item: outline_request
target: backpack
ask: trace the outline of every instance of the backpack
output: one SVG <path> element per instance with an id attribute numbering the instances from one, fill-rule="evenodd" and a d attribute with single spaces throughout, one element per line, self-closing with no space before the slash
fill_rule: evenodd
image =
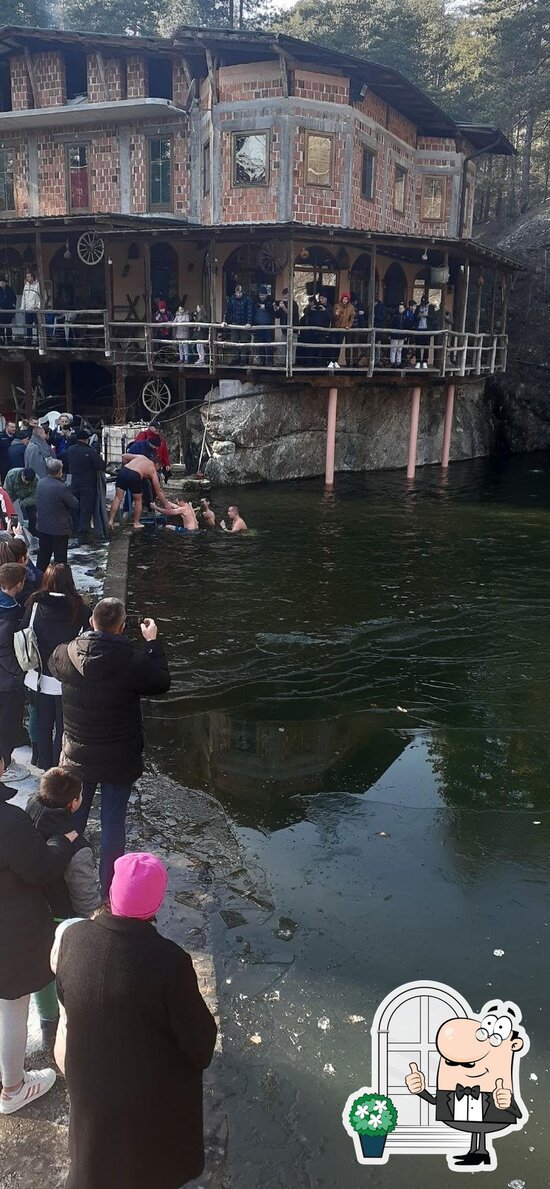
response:
<path id="1" fill-rule="evenodd" d="M 21 669 L 26 673 L 37 668 L 40 672 L 41 667 L 40 652 L 39 654 L 38 644 L 33 625 L 38 603 L 34 602 L 30 620 L 28 627 L 18 630 L 14 633 L 13 644 L 15 655 Z"/>

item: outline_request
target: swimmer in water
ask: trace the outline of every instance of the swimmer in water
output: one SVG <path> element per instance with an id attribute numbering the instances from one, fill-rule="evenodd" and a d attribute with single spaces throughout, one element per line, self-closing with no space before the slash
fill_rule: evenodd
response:
<path id="1" fill-rule="evenodd" d="M 181 517 L 183 525 L 174 525 L 168 524 L 164 526 L 168 531 L 194 533 L 199 531 L 199 527 L 196 514 L 196 510 L 189 501 L 182 500 L 175 503 L 171 503 L 166 507 L 165 511 L 168 515 Z M 154 505 L 152 505 L 155 511 L 162 511 Z"/>
<path id="2" fill-rule="evenodd" d="M 231 523 L 231 528 L 227 528 L 225 520 L 220 521 L 220 526 L 222 530 L 228 533 L 248 532 L 248 527 L 243 518 L 240 516 L 238 507 L 234 505 L 228 508 L 228 512 L 227 514 Z"/>
<path id="3" fill-rule="evenodd" d="M 208 528 L 216 528 L 216 519 L 215 514 L 210 505 L 210 501 L 203 497 L 200 502 L 200 508 L 204 524 Z"/>

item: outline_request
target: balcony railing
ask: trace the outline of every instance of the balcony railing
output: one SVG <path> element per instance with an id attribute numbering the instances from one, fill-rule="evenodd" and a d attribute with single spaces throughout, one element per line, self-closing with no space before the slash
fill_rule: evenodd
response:
<path id="1" fill-rule="evenodd" d="M 485 375 L 506 371 L 508 339 L 506 335 L 445 330 L 416 331 L 387 328 L 367 328 L 342 330 L 307 327 L 291 328 L 229 326 L 222 323 L 186 323 L 187 340 L 174 339 L 172 323 L 110 321 L 104 310 L 62 311 L 37 311 L 36 320 L 23 324 L 19 313 L 12 327 L 0 326 L 0 351 L 37 352 L 42 355 L 60 351 L 80 351 L 106 357 L 112 364 L 143 367 L 149 371 L 193 368 L 212 376 L 224 371 L 264 371 L 289 377 L 331 371 L 370 377 L 376 374 L 405 374 L 428 371 L 433 377 Z"/>

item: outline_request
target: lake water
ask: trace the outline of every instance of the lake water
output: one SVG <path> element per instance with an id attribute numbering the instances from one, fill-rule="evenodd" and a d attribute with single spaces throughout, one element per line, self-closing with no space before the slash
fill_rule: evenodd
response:
<path id="1" fill-rule="evenodd" d="M 393 1157 L 382 1169 L 360 1168 L 339 1118 L 348 1093 L 370 1080 L 370 1026 L 376 1005 L 394 986 L 423 977 L 450 984 L 477 1009 L 493 995 L 520 1003 L 532 1047 L 522 1064 L 522 1094 L 532 1117 L 523 1131 L 494 1144 L 500 1160 L 493 1184 L 540 1189 L 548 1183 L 550 1147 L 544 1125 L 549 1103 L 549 958 L 550 458 L 530 456 L 518 459 L 454 464 L 445 478 L 437 468 L 421 469 L 413 486 L 398 472 L 339 477 L 331 495 L 317 481 L 213 493 L 216 512 L 237 498 L 254 535 L 232 539 L 209 533 L 193 539 L 145 530 L 132 547 L 131 606 L 140 614 L 155 614 L 167 643 L 173 672 L 172 694 L 149 709 L 145 726 L 155 766 L 180 785 L 181 845 L 210 869 L 214 901 L 213 926 L 224 1040 L 224 1083 L 235 1189 L 358 1189 L 365 1185 L 442 1189 L 458 1183 L 442 1157 Z M 203 818 L 188 825 L 192 797 L 185 789 L 202 793 Z"/>

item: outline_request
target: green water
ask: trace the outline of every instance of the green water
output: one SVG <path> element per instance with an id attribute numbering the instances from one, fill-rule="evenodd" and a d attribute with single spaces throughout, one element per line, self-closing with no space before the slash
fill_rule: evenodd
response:
<path id="1" fill-rule="evenodd" d="M 197 849 L 211 867 L 216 909 L 213 920 L 224 1044 L 224 1088 L 235 1189 L 388 1186 L 440 1188 L 458 1184 L 442 1157 L 393 1157 L 382 1169 L 361 1168 L 339 1118 L 348 1093 L 370 1079 L 370 1025 L 376 1004 L 396 985 L 423 977 L 451 984 L 477 1009 L 493 994 L 521 1005 L 532 1048 L 522 1065 L 522 1094 L 532 1116 L 524 1130 L 494 1144 L 500 1161 L 491 1183 L 503 1187 L 516 1180 L 531 1189 L 547 1186 L 550 1149 L 544 1126 L 549 1100 L 549 852 L 550 568 L 550 458 L 531 456 L 510 461 L 455 464 L 444 479 L 437 468 L 421 470 L 413 486 L 399 472 L 339 478 L 333 496 L 312 482 L 213 493 L 217 512 L 237 498 L 254 537 L 230 539 L 213 534 L 190 538 L 142 532 L 132 552 L 131 604 L 141 614 L 155 614 L 168 645 L 174 679 L 170 697 L 150 708 L 145 725 L 154 763 L 182 786 L 208 793 L 220 816 L 215 837 L 197 827 Z"/>

